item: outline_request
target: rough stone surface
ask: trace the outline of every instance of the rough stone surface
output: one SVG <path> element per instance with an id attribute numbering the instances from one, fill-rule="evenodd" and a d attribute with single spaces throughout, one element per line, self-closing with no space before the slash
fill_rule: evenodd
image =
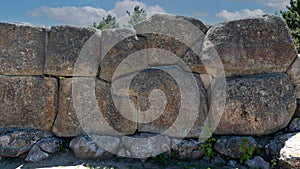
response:
<path id="1" fill-rule="evenodd" d="M 215 47 L 224 65 L 225 73 L 227 77 L 231 76 L 278 72 L 285 72 L 294 59 L 297 55 L 297 52 L 293 43 L 291 34 L 288 27 L 282 18 L 275 16 L 265 15 L 254 18 L 232 21 L 218 24 L 212 27 L 207 33 L 208 38 Z"/>
<path id="2" fill-rule="evenodd" d="M 300 119 L 298 118 L 294 118 L 291 122 L 288 129 L 289 132 L 299 132 L 300 130 Z"/>
<path id="3" fill-rule="evenodd" d="M 5 157 L 18 157 L 26 153 L 31 149 L 33 145 L 41 139 L 49 137 L 53 136 L 52 135 L 52 134 L 48 132 L 33 130 L 25 130 L 5 129 L 1 129 L 0 132 L 0 156 Z"/>
<path id="4" fill-rule="evenodd" d="M 286 127 L 293 116 L 296 106 L 296 101 L 293 94 L 293 86 L 286 74 L 280 73 L 273 74 L 267 74 L 234 78 L 227 78 L 227 98 L 225 107 L 222 118 L 214 134 L 226 134 L 249 135 L 264 135 L 273 133 L 280 129 Z"/>
<path id="5" fill-rule="evenodd" d="M 74 136 L 79 135 L 84 132 L 78 120 L 73 104 L 72 93 L 72 79 L 67 78 L 59 81 L 60 85 L 59 92 L 59 107 L 57 117 L 54 123 L 52 130 L 55 134 L 56 135 L 62 137 L 70 137 Z"/>
<path id="6" fill-rule="evenodd" d="M 122 143 L 126 149 L 130 151 L 131 158 L 146 158 L 158 155 L 171 149 L 171 141 L 169 137 L 167 136 L 161 135 L 157 135 L 142 133 L 139 134 L 134 136 L 137 139 L 132 139 L 131 137 L 125 136 L 122 137 Z"/>
<path id="7" fill-rule="evenodd" d="M 49 138 L 43 139 L 37 142 L 36 145 L 40 147 L 41 150 L 47 153 L 48 153 L 52 154 L 57 152 L 60 151 L 60 148 L 63 142 L 61 139 L 53 137 Z"/>
<path id="8" fill-rule="evenodd" d="M 56 116 L 57 98 L 57 80 L 53 78 L 43 77 L 38 77 L 16 76 L 13 77 L 9 76 L 0 76 L 0 127 L 13 127 L 28 128 L 46 130 L 51 130 L 52 125 Z"/>
<path id="9" fill-rule="evenodd" d="M 172 67 L 162 67 L 155 69 L 148 69 L 137 74 L 131 82 L 130 89 L 134 93 L 136 94 L 138 105 L 138 131 L 142 132 L 163 133 L 172 137 L 199 137 L 202 128 L 208 111 L 207 104 L 207 99 L 206 92 L 200 77 L 180 70 L 178 67 L 170 66 Z M 153 94 L 159 90 L 163 92 L 164 96 L 159 92 L 155 94 Z M 187 132 L 188 128 L 190 128 L 191 132 Z M 174 123 L 177 118 L 178 122 Z M 197 96 L 197 91 L 199 95 Z"/>
<path id="10" fill-rule="evenodd" d="M 48 42 L 47 56 L 46 56 L 44 72 L 46 74 L 56 76 L 72 76 L 75 64 L 78 57 L 82 48 L 89 38 L 94 34 L 95 34 L 96 30 L 91 28 L 78 27 L 66 26 L 55 26 L 51 28 L 49 33 Z"/>
<path id="11" fill-rule="evenodd" d="M 206 72 L 203 64 L 199 57 L 200 53 L 198 55 L 193 52 L 190 48 L 196 41 L 203 42 L 205 35 L 204 35 L 208 28 L 200 21 L 186 17 L 180 16 L 174 16 L 163 14 L 157 14 L 146 20 L 136 25 L 135 28 L 138 34 L 146 37 L 148 45 L 148 51 L 147 49 L 149 65 L 152 66 L 175 65 L 182 65 L 182 61 L 189 68 L 188 71 L 200 73 L 204 73 Z M 163 50 L 164 52 L 160 52 Z"/>
<path id="12" fill-rule="evenodd" d="M 198 141 L 192 139 L 186 140 L 172 139 L 171 142 L 171 146 L 172 150 L 176 152 L 178 156 L 179 159 L 198 159 L 205 155 L 203 153 L 201 150 L 201 146 L 202 144 Z"/>
<path id="13" fill-rule="evenodd" d="M 147 48 L 147 42 L 144 37 L 136 36 L 134 29 L 107 29 L 102 31 L 101 36 L 101 54 L 100 73 L 99 75 L 101 79 L 111 82 L 113 78 L 127 74 L 147 68 L 148 64 L 147 59 L 147 53 L 145 52 L 140 53 L 137 58 L 134 59 L 134 54 L 130 60 L 130 55 Z M 121 72 L 116 72 L 117 69 L 121 62 L 125 62 L 125 67 Z"/>
<path id="14" fill-rule="evenodd" d="M 181 16 L 176 16 L 176 19 L 183 19 L 190 22 L 191 23 L 200 29 L 203 33 L 203 34 L 207 34 L 206 33 L 209 29 L 203 22 L 197 19 L 191 17 Z"/>
<path id="15" fill-rule="evenodd" d="M 299 117 L 300 119 L 300 101 L 298 98 L 297 103 L 297 107 L 294 115 L 295 117 Z"/>
<path id="16" fill-rule="evenodd" d="M 78 135 L 83 132 L 83 126 L 87 131 L 84 132 L 102 135 L 121 135 L 117 133 L 113 133 L 108 129 L 106 128 L 105 123 L 111 127 L 118 132 L 122 134 L 132 134 L 136 131 L 137 127 L 136 122 L 131 121 L 126 118 L 121 114 L 119 113 L 114 105 L 110 91 L 111 89 L 110 84 L 109 84 L 97 79 L 98 80 L 87 78 L 68 78 L 61 80 L 60 93 L 60 102 L 59 111 L 55 122 L 53 128 L 53 132 L 57 135 L 63 137 L 69 137 Z M 93 93 L 85 93 L 85 91 L 90 91 L 93 86 L 91 85 L 93 81 L 95 84 L 95 94 L 99 108 L 100 112 L 93 110 L 93 108 L 89 109 L 86 109 L 76 113 L 72 97 L 72 83 L 73 79 L 84 85 L 76 87 L 77 93 L 76 97 L 84 102 L 84 106 L 77 105 L 79 110 L 80 109 L 90 105 L 94 105 L 91 99 L 89 99 Z M 130 116 L 135 116 L 136 112 L 131 112 Z M 101 117 L 102 119 L 99 121 L 100 116 L 97 114 L 101 112 L 102 116 Z M 78 120 L 78 116 L 80 116 L 80 121 Z M 101 120 L 105 120 L 104 124 Z"/>
<path id="17" fill-rule="evenodd" d="M 259 145 L 258 144 L 253 137 L 246 137 L 228 136 L 221 136 L 217 141 L 214 146 L 214 149 L 219 153 L 226 156 L 233 158 L 238 158 L 245 153 L 240 150 L 242 146 L 253 147 L 254 149 L 258 148 Z"/>
<path id="18" fill-rule="evenodd" d="M 43 151 L 42 151 L 40 147 L 36 145 L 34 145 L 29 152 L 26 158 L 25 159 L 26 162 L 37 162 L 43 160 L 44 160 L 50 157 L 51 156 L 47 153 Z"/>
<path id="19" fill-rule="evenodd" d="M 265 146 L 265 150 L 267 157 L 269 160 L 276 159 L 280 158 L 280 152 L 283 147 L 284 147 L 285 143 L 287 140 L 295 135 L 295 133 L 288 133 L 290 134 L 285 134 L 277 136 L 272 140 Z"/>
<path id="20" fill-rule="evenodd" d="M 0 74 L 9 75 L 43 75 L 43 67 L 45 58 L 46 36 L 46 29 L 42 28 L 20 25 L 5 23 L 0 23 Z"/>
<path id="21" fill-rule="evenodd" d="M 114 155 L 102 148 L 97 145 L 90 137 L 86 135 L 81 135 L 83 136 L 78 136 L 73 139 L 70 143 L 70 148 L 73 152 L 76 157 L 78 158 L 87 159 L 105 159 L 113 157 Z"/>
<path id="22" fill-rule="evenodd" d="M 286 141 L 284 147 L 280 150 L 279 167 L 282 168 L 300 168 L 300 133 L 297 133 Z"/>
<path id="23" fill-rule="evenodd" d="M 294 84 L 295 86 L 295 96 L 298 100 L 300 97 L 300 83 Z"/>
<path id="24" fill-rule="evenodd" d="M 299 57 L 296 57 L 293 63 L 290 68 L 287 72 L 292 82 L 292 83 L 297 84 L 295 83 L 300 83 L 300 55 L 297 56 Z"/>
<path id="25" fill-rule="evenodd" d="M 253 159 L 247 160 L 245 162 L 245 163 L 248 167 L 252 168 L 263 169 L 271 169 L 270 164 L 263 159 L 263 158 L 259 156 L 256 156 L 252 158 Z"/>
<path id="26" fill-rule="evenodd" d="M 298 55 L 288 71 L 287 72 L 292 82 L 295 86 L 295 94 L 296 98 L 300 98 L 300 55 Z"/>

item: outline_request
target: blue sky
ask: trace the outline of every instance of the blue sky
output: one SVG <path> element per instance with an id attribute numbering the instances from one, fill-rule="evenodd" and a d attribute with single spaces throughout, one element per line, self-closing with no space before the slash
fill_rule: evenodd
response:
<path id="1" fill-rule="evenodd" d="M 0 10 L 0 22 L 17 22 L 28 23 L 34 25 L 44 26 L 61 25 L 67 24 L 71 25 L 88 26 L 93 24 L 91 23 L 101 21 L 107 14 L 111 14 L 119 18 L 126 15 L 126 10 L 132 10 L 135 5 L 141 6 L 148 11 L 153 12 L 165 13 L 191 16 L 199 19 L 208 24 L 214 24 L 219 22 L 237 19 L 264 14 L 273 14 L 277 11 L 281 10 L 285 10 L 285 5 L 287 5 L 290 0 L 141 0 L 137 1 L 133 0 L 23 0 L 10 0 L 1 3 Z"/>

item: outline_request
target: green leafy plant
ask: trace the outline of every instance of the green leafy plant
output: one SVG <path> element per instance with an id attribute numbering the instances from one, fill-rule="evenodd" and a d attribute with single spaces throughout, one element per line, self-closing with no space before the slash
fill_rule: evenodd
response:
<path id="1" fill-rule="evenodd" d="M 277 166 L 277 160 L 276 159 L 272 159 L 270 162 L 271 164 L 271 168 L 275 169 Z"/>
<path id="2" fill-rule="evenodd" d="M 111 15 L 107 15 L 107 17 L 102 19 L 102 21 L 98 24 L 94 23 L 93 26 L 94 28 L 102 30 L 105 29 L 119 28 L 119 24 L 117 22 L 116 18 Z"/>
<path id="3" fill-rule="evenodd" d="M 287 11 L 280 11 L 280 13 L 285 20 L 287 24 L 291 31 L 293 38 L 293 40 L 295 44 L 299 54 L 300 50 L 300 0 L 290 0 L 290 4 L 291 5 L 287 6 L 286 5 Z M 278 15 L 278 12 L 277 13 Z"/>
<path id="4" fill-rule="evenodd" d="M 127 22 L 130 24 L 129 27 L 133 27 L 140 22 L 146 19 L 146 10 L 142 8 L 139 7 L 141 6 L 135 6 L 133 12 L 127 11 L 126 12 L 127 14 L 130 18 L 131 19 Z"/>
<path id="5" fill-rule="evenodd" d="M 251 140 L 247 138 L 243 138 L 242 141 L 243 141 L 241 146 L 240 148 L 240 152 L 243 153 L 239 158 L 240 159 L 240 163 L 244 163 L 247 160 L 252 158 L 255 148 L 254 147 L 249 145 L 250 141 Z"/>
<path id="6" fill-rule="evenodd" d="M 206 157 L 212 157 L 214 155 L 213 151 L 213 147 L 216 141 L 216 139 L 212 137 L 213 138 L 209 138 L 201 147 L 201 150 L 204 154 Z"/>

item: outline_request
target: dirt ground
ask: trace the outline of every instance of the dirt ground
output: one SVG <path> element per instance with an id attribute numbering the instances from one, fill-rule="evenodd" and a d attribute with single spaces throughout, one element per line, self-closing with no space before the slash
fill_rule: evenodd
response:
<path id="1" fill-rule="evenodd" d="M 158 169 L 162 168 L 171 169 L 212 169 L 229 168 L 221 165 L 217 166 L 213 166 L 205 161 L 182 161 L 176 160 L 160 159 L 156 160 L 150 159 L 143 161 L 139 159 L 132 159 L 116 157 L 112 159 L 106 160 L 87 160 L 79 159 L 75 157 L 69 152 L 61 152 L 54 155 L 50 158 L 46 160 L 40 162 L 34 163 L 28 163 L 24 162 L 24 159 L 19 158 L 4 158 L 0 160 L 0 169 L 74 169 L 119 169 Z"/>

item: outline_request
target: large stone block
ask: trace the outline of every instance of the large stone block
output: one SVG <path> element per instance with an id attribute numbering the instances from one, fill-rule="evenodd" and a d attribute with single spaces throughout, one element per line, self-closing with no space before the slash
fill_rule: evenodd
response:
<path id="1" fill-rule="evenodd" d="M 72 79 L 67 78 L 69 79 L 63 79 L 59 81 L 60 86 L 59 91 L 59 105 L 57 117 L 55 120 L 52 130 L 55 134 L 55 135 L 63 137 L 70 137 L 79 135 L 84 132 L 78 120 L 73 104 L 72 97 Z"/>
<path id="2" fill-rule="evenodd" d="M 254 18 L 232 21 L 218 24 L 212 27 L 207 33 L 207 38 L 214 46 L 224 65 L 225 72 L 227 77 L 241 75 L 278 72 L 285 72 L 296 56 L 297 52 L 293 43 L 291 34 L 288 27 L 282 18 L 275 16 L 265 15 Z"/>
<path id="3" fill-rule="evenodd" d="M 166 66 L 168 67 L 151 68 L 136 74 L 130 84 L 130 93 L 134 95 L 137 99 L 138 113 L 137 117 L 138 125 L 138 131 L 143 132 L 162 133 L 174 137 L 199 137 L 201 131 L 208 113 L 206 91 L 199 76 L 186 72 L 175 66 Z"/>
<path id="4" fill-rule="evenodd" d="M 227 78 L 227 100 L 221 121 L 214 134 L 225 134 L 248 135 L 264 135 L 273 133 L 280 129 L 286 127 L 293 116 L 296 108 L 296 100 L 294 96 L 294 88 L 287 75 L 282 73 L 278 73 L 274 74 L 268 74 L 251 76 L 247 76 L 236 78 Z"/>
<path id="5" fill-rule="evenodd" d="M 147 53 L 145 49 L 147 48 L 147 42 L 144 37 L 136 36 L 136 32 L 132 29 L 108 29 L 102 31 L 101 38 L 101 50 L 100 77 L 102 79 L 111 82 L 112 80 L 124 75 L 139 71 L 144 69 L 148 67 Z M 137 54 L 135 53 L 140 52 Z"/>
<path id="6" fill-rule="evenodd" d="M 4 76 L 0 76 L 0 127 L 12 127 L 29 128 L 45 130 L 51 130 L 52 125 L 55 119 L 57 111 L 57 88 L 58 90 L 57 80 L 53 78 L 43 77 L 28 77 L 24 76 L 20 77 L 17 76 L 13 77 Z"/>
<path id="7" fill-rule="evenodd" d="M 80 54 L 81 50 L 90 37 L 95 34 L 96 30 L 91 28 L 78 27 L 64 26 L 53 26 L 49 32 L 47 54 L 45 64 L 44 73 L 49 75 L 58 76 L 73 76 L 74 67 L 78 58 Z M 83 74 L 77 74 L 80 76 L 89 76 L 85 73 Z M 90 76 L 94 76 L 93 72 Z M 98 50 L 100 47 L 98 45 Z M 99 40 L 100 43 L 100 37 Z M 99 56 L 100 59 L 100 53 Z"/>
<path id="8" fill-rule="evenodd" d="M 122 134 L 132 134 L 136 131 L 137 127 L 136 122 L 129 120 L 121 114 L 118 111 L 114 104 L 110 91 L 111 89 L 110 84 L 106 83 L 101 80 L 92 78 L 84 78 L 77 77 L 75 78 L 66 78 L 61 80 L 60 83 L 59 109 L 57 117 L 53 127 L 53 131 L 57 136 L 66 137 L 70 137 L 78 135 L 84 132 L 95 134 L 116 135 L 120 134 L 110 131 L 110 126 L 114 130 Z M 129 115 L 135 117 L 137 112 L 131 111 Z M 93 91 L 91 87 L 95 87 L 94 89 L 94 93 L 90 93 L 89 91 Z M 74 84 L 77 84 L 76 89 L 72 88 Z M 96 100 L 93 100 L 93 95 L 94 95 Z M 74 102 L 74 97 L 78 98 Z M 76 104 L 77 108 L 73 106 Z M 78 84 L 83 84 L 78 86 Z"/>
<path id="9" fill-rule="evenodd" d="M 298 100 L 300 97 L 300 55 L 297 55 L 299 56 L 295 58 L 295 60 L 288 71 L 287 72 L 291 80 L 295 87 L 295 95 Z"/>
<path id="10" fill-rule="evenodd" d="M 22 25 L 18 25 L 6 23 L 0 23 L 0 74 L 7 75 L 43 75 L 43 70 L 45 57 L 46 45 L 46 31 L 44 28 L 40 28 Z"/>
<path id="11" fill-rule="evenodd" d="M 206 73 L 204 66 L 200 58 L 200 54 L 199 50 L 194 52 L 191 48 L 197 41 L 201 46 L 208 28 L 200 21 L 195 19 L 181 16 L 175 16 L 163 14 L 156 14 L 147 20 L 136 25 L 135 27 L 137 34 L 146 37 L 148 46 L 148 61 L 150 66 L 178 65 L 185 69 L 185 70 L 200 73 Z M 181 66 L 184 64 L 186 66 Z"/>

